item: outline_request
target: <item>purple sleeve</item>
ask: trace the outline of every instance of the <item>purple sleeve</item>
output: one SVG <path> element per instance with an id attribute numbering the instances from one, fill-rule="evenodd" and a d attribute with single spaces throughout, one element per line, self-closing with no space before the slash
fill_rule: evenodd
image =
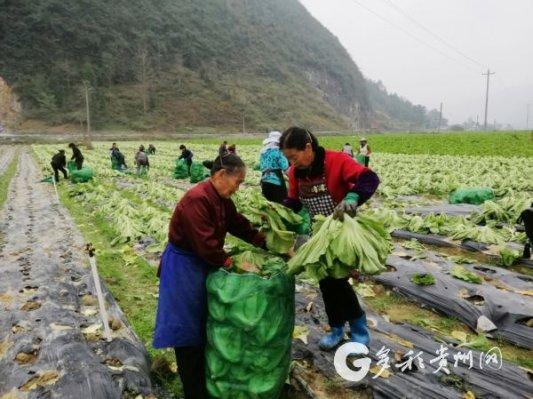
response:
<path id="1" fill-rule="evenodd" d="M 360 176 L 356 184 L 351 191 L 359 195 L 359 205 L 361 205 L 367 201 L 375 192 L 380 183 L 379 178 L 375 172 L 369 169 Z"/>

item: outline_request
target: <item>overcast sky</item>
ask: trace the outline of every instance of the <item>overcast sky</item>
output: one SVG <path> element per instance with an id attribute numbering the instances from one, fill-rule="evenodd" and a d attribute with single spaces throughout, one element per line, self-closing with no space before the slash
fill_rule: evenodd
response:
<path id="1" fill-rule="evenodd" d="M 443 114 L 453 123 L 462 122 L 471 117 L 483 123 L 486 80 L 481 74 L 488 68 L 497 73 L 491 76 L 489 104 L 489 123 L 510 123 L 516 128 L 526 128 L 526 104 L 530 104 L 529 129 L 533 128 L 533 0 L 299 0 L 307 9 L 340 40 L 366 77 L 375 80 L 381 80 L 389 90 L 430 109 L 439 107 L 440 101 L 444 103 Z M 480 64 L 476 64 L 457 53 L 398 11 L 393 6 L 398 8 L 464 54 Z M 364 7 L 371 9 L 377 14 L 409 32 L 405 33 L 368 11 Z M 409 34 L 437 49 L 433 49 L 412 38 Z"/>

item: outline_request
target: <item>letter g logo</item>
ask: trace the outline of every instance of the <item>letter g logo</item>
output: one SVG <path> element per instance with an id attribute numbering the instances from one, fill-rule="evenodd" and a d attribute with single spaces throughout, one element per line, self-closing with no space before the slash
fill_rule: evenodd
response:
<path id="1" fill-rule="evenodd" d="M 359 371 L 355 371 L 348 367 L 347 362 L 348 355 L 367 355 L 369 352 L 368 348 L 362 344 L 354 342 L 348 342 L 339 347 L 336 352 L 334 358 L 334 366 L 338 374 L 344 379 L 348 381 L 355 382 L 361 381 L 367 374 L 370 368 L 371 359 L 367 357 L 360 358 L 353 361 L 352 364 Z"/>

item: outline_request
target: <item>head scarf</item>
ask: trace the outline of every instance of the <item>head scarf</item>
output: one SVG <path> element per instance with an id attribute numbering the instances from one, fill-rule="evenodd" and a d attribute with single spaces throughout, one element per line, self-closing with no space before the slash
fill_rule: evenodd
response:
<path id="1" fill-rule="evenodd" d="M 262 153 L 263 153 L 270 149 L 279 149 L 280 142 L 281 132 L 277 131 L 273 131 L 271 132 L 270 132 L 268 137 L 262 142 L 263 146 L 261 152 Z"/>

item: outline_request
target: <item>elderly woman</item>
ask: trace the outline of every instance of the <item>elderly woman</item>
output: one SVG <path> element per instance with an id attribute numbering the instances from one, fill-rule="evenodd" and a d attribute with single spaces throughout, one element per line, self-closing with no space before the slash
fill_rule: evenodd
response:
<path id="1" fill-rule="evenodd" d="M 208 273 L 221 267 L 230 268 L 233 260 L 223 249 L 225 237 L 228 232 L 258 247 L 265 247 L 265 236 L 255 229 L 246 218 L 237 212 L 235 205 L 230 198 L 238 189 L 245 178 L 246 170 L 245 164 L 238 156 L 230 154 L 216 159 L 212 166 L 210 179 L 198 184 L 188 191 L 175 208 L 169 227 L 169 242 L 162 256 L 159 273 L 160 281 L 156 325 L 153 344 L 155 348 L 174 347 L 179 372 L 183 385 L 185 397 L 197 399 L 206 398 L 204 350 L 206 338 L 207 303 L 206 280 Z"/>
<path id="2" fill-rule="evenodd" d="M 289 163 L 279 148 L 281 133 L 273 130 L 263 142 L 263 146 L 261 150 L 260 161 L 260 168 L 262 172 L 261 183 L 262 194 L 267 200 L 279 203 L 282 203 L 287 196 L 287 190 L 283 173 L 289 168 Z"/>
<path id="3" fill-rule="evenodd" d="M 373 195 L 379 184 L 379 178 L 373 171 L 359 164 L 346 153 L 327 150 L 320 146 L 316 137 L 306 129 L 292 127 L 285 131 L 280 139 L 280 147 L 291 164 L 289 171 L 289 192 L 284 204 L 297 212 L 305 205 L 312 216 L 321 215 L 327 216 L 334 214 L 336 218 L 343 219 L 345 213 L 355 215 L 356 209 Z M 344 325 L 349 324 L 351 341 L 368 345 L 370 340 L 365 313 L 359 303 L 356 295 L 347 278 L 341 279 L 327 277 L 319 282 L 331 331 L 320 340 L 319 345 L 322 350 L 331 350 L 340 343 L 344 336 Z"/>

